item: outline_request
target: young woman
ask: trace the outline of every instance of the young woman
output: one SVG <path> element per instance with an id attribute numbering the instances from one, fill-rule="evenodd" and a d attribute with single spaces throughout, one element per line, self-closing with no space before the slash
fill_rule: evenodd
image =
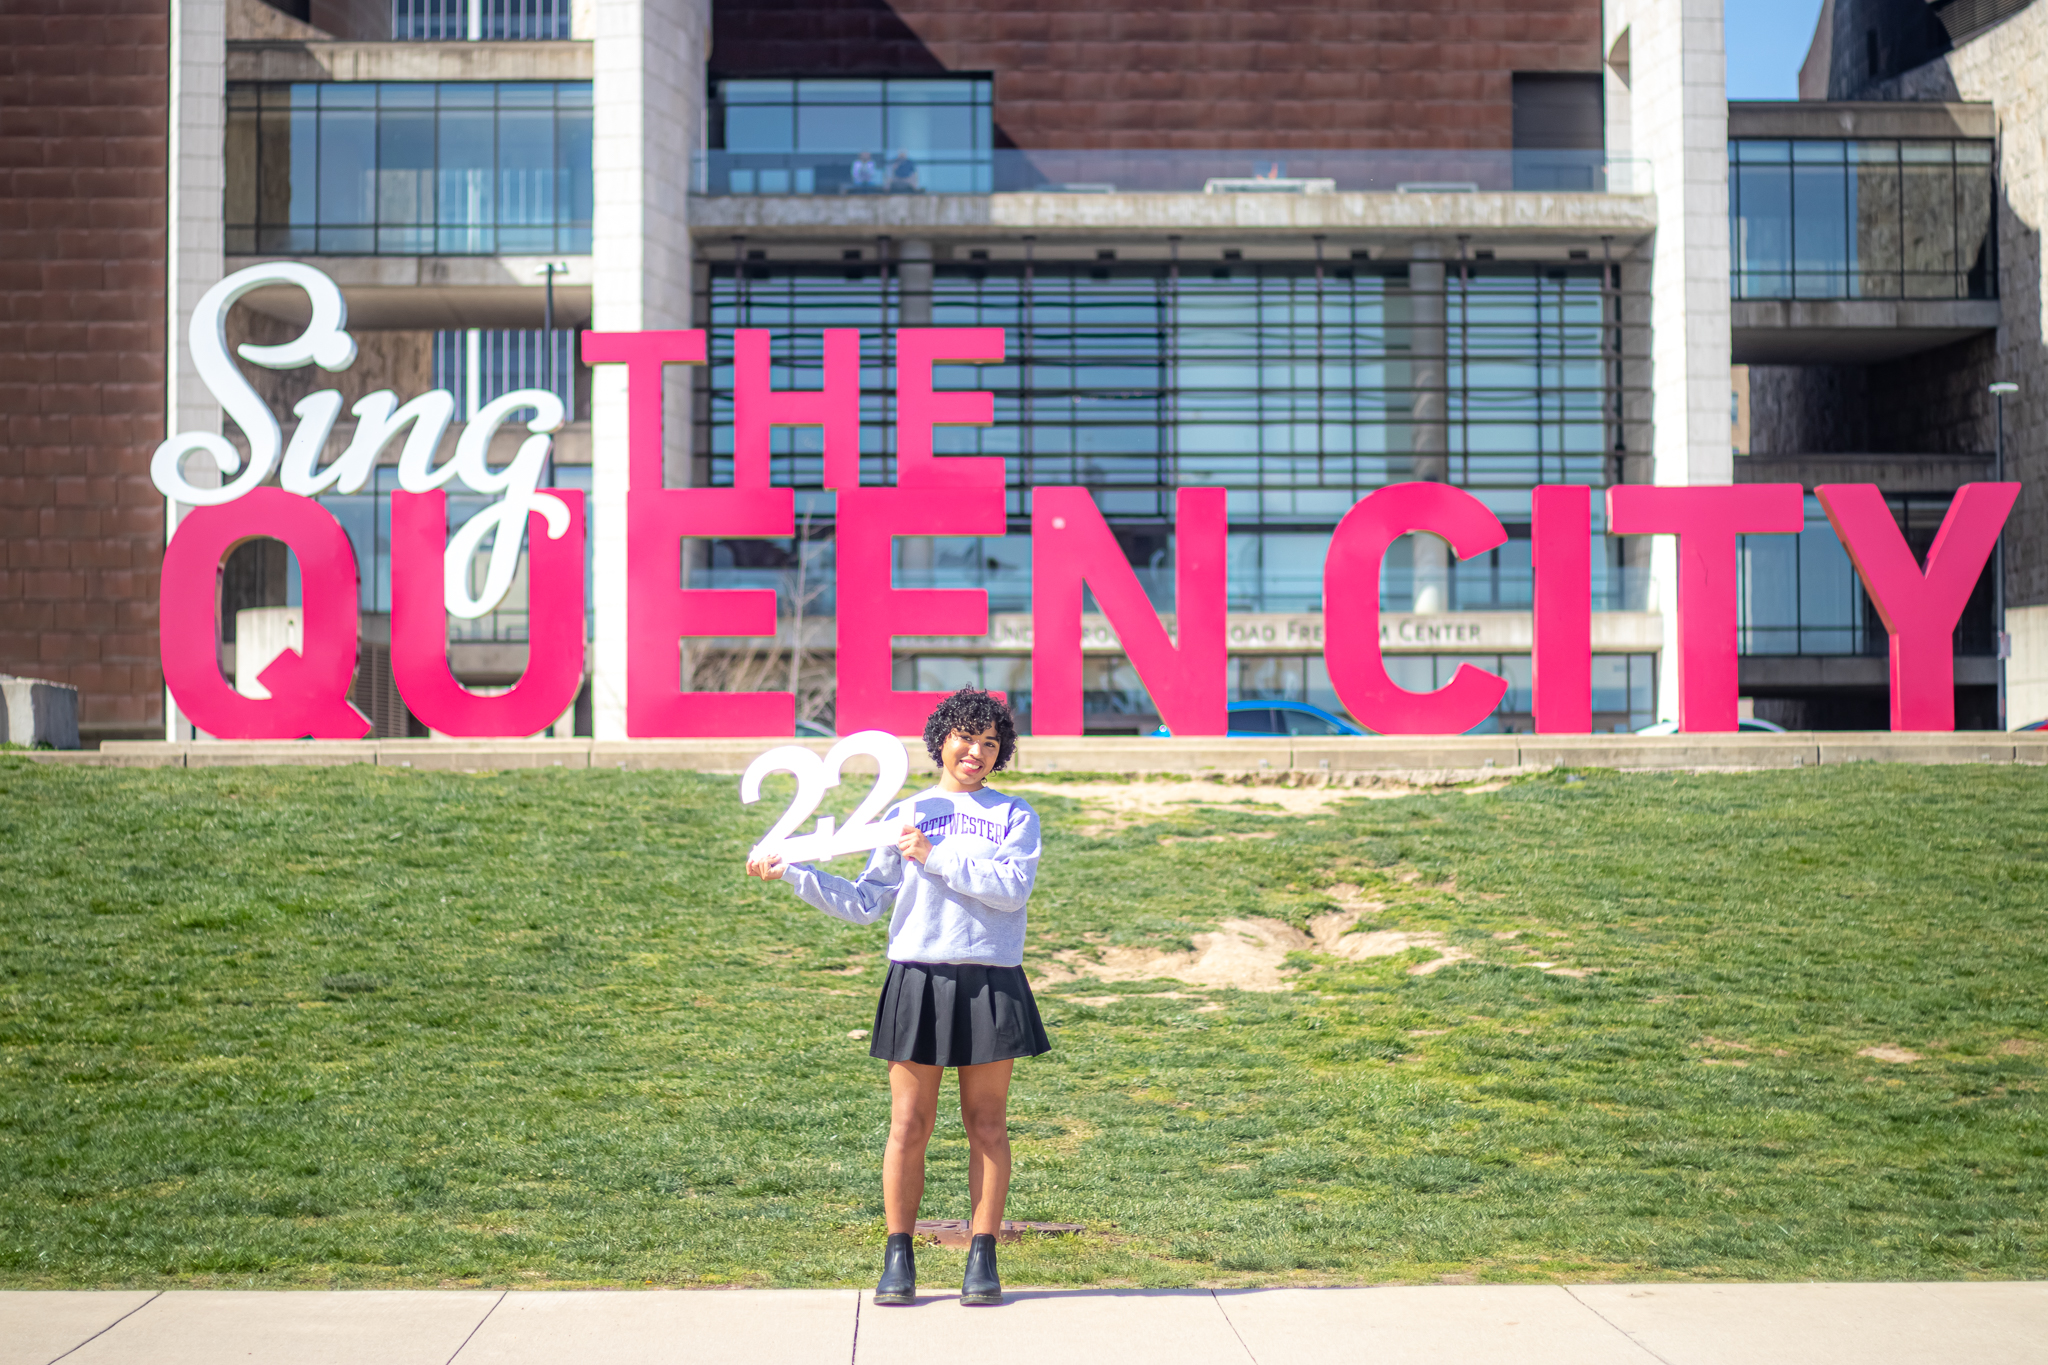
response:
<path id="1" fill-rule="evenodd" d="M 836 917 L 865 926 L 889 911 L 889 967 L 878 1004 L 870 1054 L 888 1062 L 893 1116 L 882 1169 L 888 1247 L 874 1303 L 910 1304 L 916 1295 L 912 1238 L 924 1184 L 924 1165 L 945 1067 L 956 1067 L 962 1116 L 970 1147 L 971 1241 L 960 1301 L 968 1306 L 1002 1303 L 995 1253 L 1011 1172 L 1006 1112 L 1013 1060 L 1051 1050 L 1021 964 L 1028 903 L 1040 854 L 1040 822 L 1029 804 L 984 785 L 1015 753 L 1015 727 L 1005 706 L 985 692 L 965 688 L 945 699 L 928 719 L 923 740 L 940 773 L 937 784 L 901 802 L 883 817 L 907 825 L 894 846 L 878 849 L 855 882 L 772 857 L 748 861 L 748 875 L 784 881 L 806 902 Z"/>

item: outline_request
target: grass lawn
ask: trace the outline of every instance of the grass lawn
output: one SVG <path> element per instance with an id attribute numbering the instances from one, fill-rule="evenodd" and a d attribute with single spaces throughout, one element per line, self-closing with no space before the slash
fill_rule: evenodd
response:
<path id="1" fill-rule="evenodd" d="M 1294 992 L 1199 990 L 1164 981 L 1063 983 L 1041 995 L 1057 1050 L 1017 1069 L 1013 1218 L 1086 1223 L 1089 1233 L 1004 1250 L 1009 1283 L 1152 1285 L 1713 1277 L 1749 1279 L 2035 1277 L 2048 1273 L 2048 774 L 2032 768 L 1851 766 L 1740 775 L 1553 775 L 1492 791 L 1344 801 L 1307 815 L 1220 805 L 1116 822 L 1057 790 L 1033 796 L 1049 828 L 1027 966 L 1122 944 L 1180 949 L 1227 917 L 1306 923 L 1344 883 L 1386 903 L 1370 927 L 1439 932 L 1474 959 L 1413 976 L 1428 950 L 1356 962 L 1297 953 Z M 0 757 L 0 1277 L 10 1285 L 863 1284 L 878 1265 L 884 1082 L 865 1045 L 886 942 L 739 875 L 742 853 L 774 811 L 737 805 L 734 779 L 685 774 L 542 771 L 471 776 L 370 768 L 141 771 L 47 768 Z M 925 1215 L 964 1217 L 964 1140 L 944 1106 Z M 959 1253 L 926 1251 L 925 1279 L 958 1277 Z"/>

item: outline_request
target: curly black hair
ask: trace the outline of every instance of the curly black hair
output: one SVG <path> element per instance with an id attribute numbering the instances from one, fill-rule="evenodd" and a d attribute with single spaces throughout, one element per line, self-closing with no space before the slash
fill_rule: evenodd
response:
<path id="1" fill-rule="evenodd" d="M 1015 753 L 1017 736 L 1014 721 L 1007 706 L 995 696 L 985 691 L 969 687 L 960 689 L 943 699 L 929 716 L 924 732 L 925 745 L 935 765 L 942 763 L 943 747 L 948 736 L 956 731 L 976 736 L 991 727 L 996 731 L 1000 745 L 999 755 L 989 771 L 1001 771 Z"/>

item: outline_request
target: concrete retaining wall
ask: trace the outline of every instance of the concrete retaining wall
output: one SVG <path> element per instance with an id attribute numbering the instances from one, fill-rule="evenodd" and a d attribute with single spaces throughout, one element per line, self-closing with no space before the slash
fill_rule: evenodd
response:
<path id="1" fill-rule="evenodd" d="M 2048 764 L 2048 732 L 1921 734 L 1878 732 L 1809 732 L 1788 734 L 1308 738 L 1156 739 L 1135 737 L 1025 738 L 1012 768 L 1021 773 L 1071 772 L 1304 774 L 1313 777 L 1375 772 L 1478 773 L 1563 766 L 1635 769 L 1786 768 L 1855 762 Z M 823 753 L 832 741 L 762 738 L 599 742 L 586 739 L 506 741 L 113 742 L 96 751 L 28 754 L 34 761 L 126 767 L 315 766 L 363 763 L 391 767 L 478 772 L 537 767 L 689 770 L 736 774 L 767 747 L 796 743 Z"/>

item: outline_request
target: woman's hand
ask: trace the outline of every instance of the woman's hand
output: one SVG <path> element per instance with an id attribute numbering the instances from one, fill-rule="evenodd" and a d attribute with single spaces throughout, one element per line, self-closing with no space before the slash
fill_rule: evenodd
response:
<path id="1" fill-rule="evenodd" d="M 932 845 L 920 830 L 914 825 L 906 824 L 897 839 L 896 846 L 904 857 L 923 865 L 932 851 Z"/>
<path id="2" fill-rule="evenodd" d="M 782 878 L 787 865 L 785 859 L 777 855 L 771 855 L 761 858 L 750 858 L 746 865 L 746 874 L 768 881 L 778 880 Z"/>

